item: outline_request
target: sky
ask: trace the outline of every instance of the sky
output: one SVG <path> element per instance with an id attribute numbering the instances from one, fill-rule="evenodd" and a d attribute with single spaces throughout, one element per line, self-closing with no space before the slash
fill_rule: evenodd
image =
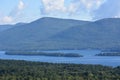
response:
<path id="1" fill-rule="evenodd" d="M 31 22 L 37 19 L 44 17 L 54 17 L 58 18 L 73 19 L 81 20 L 92 21 L 101 19 L 106 18 L 119 18 L 120 16 L 120 0 L 0 0 L 0 24 L 13 24 L 21 22 L 25 22 L 26 23 Z"/>

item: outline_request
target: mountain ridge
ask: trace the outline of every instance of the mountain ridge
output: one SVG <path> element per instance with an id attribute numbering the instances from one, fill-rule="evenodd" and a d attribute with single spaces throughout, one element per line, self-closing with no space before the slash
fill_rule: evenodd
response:
<path id="1" fill-rule="evenodd" d="M 22 45 L 27 44 L 29 45 L 30 44 L 34 46 L 34 45 L 38 45 L 38 43 L 44 40 L 45 40 L 51 36 L 55 34 L 71 27 L 76 25 L 80 25 L 85 24 L 90 22 L 86 21 L 82 21 L 65 19 L 65 20 L 63 19 L 51 18 L 43 18 L 39 19 L 35 21 L 21 26 L 17 26 L 13 28 L 0 33 L 0 44 L 2 48 L 6 43 L 8 47 L 9 45 L 24 44 Z M 42 43 L 41 45 L 43 45 Z"/>
<path id="2" fill-rule="evenodd" d="M 93 22 L 77 20 L 65 19 L 53 18 L 45 17 L 24 25 L 21 25 L 5 31 L 0 34 L 0 49 L 25 49 L 29 50 L 34 49 L 32 50 L 49 49 L 89 49 L 104 49 L 111 48 L 120 47 L 120 40 L 119 36 L 120 32 L 119 33 L 120 27 L 120 19 L 118 18 L 110 18 L 98 20 Z"/>

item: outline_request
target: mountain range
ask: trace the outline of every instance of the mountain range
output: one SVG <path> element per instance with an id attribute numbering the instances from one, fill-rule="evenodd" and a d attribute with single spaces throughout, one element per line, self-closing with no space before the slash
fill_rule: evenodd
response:
<path id="1" fill-rule="evenodd" d="M 120 32 L 120 19 L 118 18 L 108 18 L 95 21 L 84 21 L 80 20 L 64 19 L 54 18 L 48 17 L 44 17 L 30 23 L 19 24 L 13 25 L 9 25 L 10 27 L 3 30 L 2 29 L 7 25 L 1 25 L 0 28 L 0 49 L 3 50 L 37 50 L 60 49 L 104 49 L 115 48 L 119 48 L 120 46 L 120 36 L 119 38 Z"/>

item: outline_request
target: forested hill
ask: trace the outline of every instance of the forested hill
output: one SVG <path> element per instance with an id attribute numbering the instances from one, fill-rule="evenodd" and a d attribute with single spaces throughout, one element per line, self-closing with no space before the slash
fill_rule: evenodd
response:
<path id="1" fill-rule="evenodd" d="M 120 47 L 120 36 L 119 38 L 120 31 L 120 19 L 118 18 L 109 18 L 96 21 L 92 22 L 87 21 L 83 21 L 67 19 L 62 19 L 45 17 L 24 25 L 20 25 L 11 29 L 6 30 L 0 33 L 0 49 L 22 49 L 28 50 L 48 49 L 89 49 L 104 49 Z"/>
<path id="2" fill-rule="evenodd" d="M 32 62 L 21 61 L 7 60 L 0 60 L 0 80 L 120 80 L 120 67 L 116 67 L 114 68 L 105 66 L 97 65 L 86 65 L 78 64 L 80 65 L 76 64 L 56 64 L 48 63 Z"/>
<path id="3" fill-rule="evenodd" d="M 89 23 L 88 21 L 70 20 L 72 19 L 61 19 L 55 18 L 45 17 L 24 25 L 20 25 L 11 29 L 5 31 L 0 33 L 0 49 L 10 49 L 12 48 L 17 49 L 15 48 L 22 49 L 27 49 L 25 48 L 32 49 L 38 49 L 38 48 L 42 49 L 42 47 L 47 49 L 51 47 L 52 48 L 52 45 L 50 45 L 50 47 L 47 47 L 49 44 L 50 43 L 54 45 L 56 45 L 56 43 L 49 41 L 48 38 L 56 34 L 72 27 L 73 26 L 81 25 Z M 46 42 L 43 42 L 44 41 Z"/>
<path id="4" fill-rule="evenodd" d="M 120 36 L 119 38 L 120 32 L 120 19 L 118 18 L 107 18 L 109 19 L 104 19 L 89 23 L 81 26 L 82 25 L 74 26 L 57 34 L 51 37 L 52 40 L 57 41 L 57 40 L 59 41 L 60 40 L 65 42 L 68 43 L 69 46 L 75 45 L 74 46 L 75 49 L 80 48 L 80 49 L 83 48 L 91 48 L 95 49 L 93 48 L 97 49 L 95 48 L 101 49 L 116 48 L 120 47 Z M 70 43 L 72 44 L 69 44 Z"/>

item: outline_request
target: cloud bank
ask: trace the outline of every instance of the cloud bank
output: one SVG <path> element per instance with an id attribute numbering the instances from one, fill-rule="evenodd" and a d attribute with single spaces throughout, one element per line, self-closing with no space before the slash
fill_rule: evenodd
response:
<path id="1" fill-rule="evenodd" d="M 55 16 L 59 16 L 61 14 L 65 14 L 60 16 L 64 16 L 69 17 L 67 18 L 74 16 L 72 17 L 78 16 L 76 17 L 82 18 L 84 19 L 85 17 L 82 16 L 86 16 L 86 20 L 87 19 L 90 18 L 88 19 L 92 19 L 92 13 L 93 11 L 98 9 L 105 1 L 106 0 L 42 0 L 42 3 L 43 5 L 41 9 L 41 13 L 42 15 L 46 15 L 53 16 L 51 15 Z M 65 2 L 67 1 L 68 3 Z"/>
<path id="2" fill-rule="evenodd" d="M 95 20 L 105 18 L 112 18 L 110 17 L 119 18 L 120 16 L 120 0 L 41 0 L 43 5 L 41 9 L 41 13 L 44 17 L 44 15 L 51 16 L 62 16 L 68 18 L 73 18 L 85 20 Z"/>

